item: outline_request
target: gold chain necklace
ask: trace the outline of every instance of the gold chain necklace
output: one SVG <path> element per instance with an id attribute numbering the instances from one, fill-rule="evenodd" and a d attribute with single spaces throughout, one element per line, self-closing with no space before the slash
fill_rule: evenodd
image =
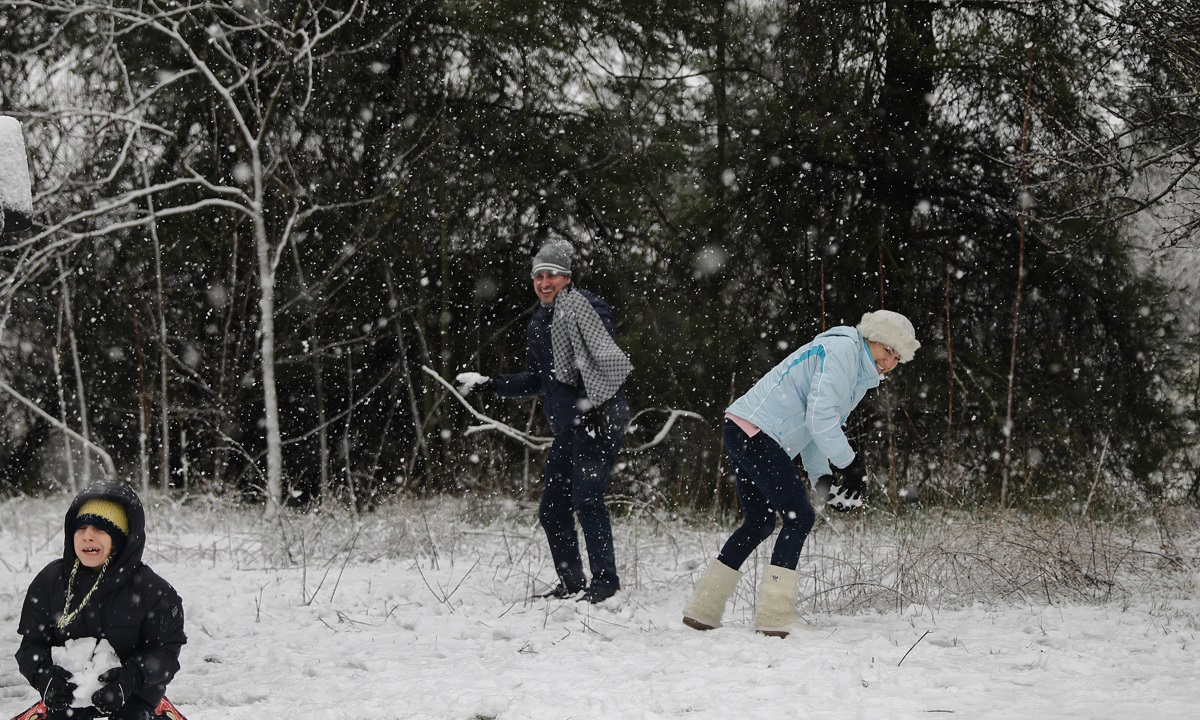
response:
<path id="1" fill-rule="evenodd" d="M 89 600 L 100 584 L 111 558 L 111 555 L 105 562 L 94 583 L 74 611 L 68 611 L 73 595 L 73 587 L 76 575 L 81 563 L 76 559 L 67 586 L 63 615 L 57 620 L 56 625 L 59 629 L 64 629 L 73 621 Z"/>

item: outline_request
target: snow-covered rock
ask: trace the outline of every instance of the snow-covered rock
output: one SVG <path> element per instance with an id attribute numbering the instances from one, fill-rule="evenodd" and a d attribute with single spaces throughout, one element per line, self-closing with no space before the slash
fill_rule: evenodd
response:
<path id="1" fill-rule="evenodd" d="M 20 122 L 9 116 L 0 116 L 0 232 L 12 232 L 28 228 L 31 224 L 33 210 L 32 205 L 31 184 L 26 153 Z"/>

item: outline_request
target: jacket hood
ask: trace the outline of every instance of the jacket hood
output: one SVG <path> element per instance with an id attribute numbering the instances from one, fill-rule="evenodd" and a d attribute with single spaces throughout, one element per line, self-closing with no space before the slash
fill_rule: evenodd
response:
<path id="1" fill-rule="evenodd" d="M 64 520 L 64 560 L 69 568 L 76 562 L 72 525 L 81 507 L 87 502 L 93 500 L 106 500 L 120 504 L 124 508 L 129 528 L 128 537 L 110 563 L 103 580 L 105 586 L 113 587 L 124 584 L 141 564 L 145 545 L 145 513 L 140 499 L 131 486 L 123 482 L 107 480 L 91 484 L 75 497 L 67 511 Z"/>
<path id="2" fill-rule="evenodd" d="M 857 381 L 857 386 L 869 389 L 877 387 L 881 384 L 882 377 L 876 367 L 867 344 L 867 339 L 856 327 L 846 326 L 836 326 L 817 336 L 818 339 L 831 336 L 840 336 L 854 339 L 860 347 L 861 351 L 858 356 L 859 360 L 859 373 Z"/>

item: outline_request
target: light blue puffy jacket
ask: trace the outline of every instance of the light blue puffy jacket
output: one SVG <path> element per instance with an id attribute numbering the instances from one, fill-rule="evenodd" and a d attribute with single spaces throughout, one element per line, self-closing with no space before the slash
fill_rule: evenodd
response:
<path id="1" fill-rule="evenodd" d="M 854 327 L 840 326 L 828 330 L 793 352 L 764 376 L 747 392 L 727 408 L 727 412 L 754 424 L 780 445 L 791 458 L 801 455 L 804 468 L 813 482 L 821 475 L 830 474 L 830 463 L 839 468 L 849 465 L 855 455 L 842 428 L 849 414 L 858 404 L 869 389 L 877 387 L 881 379 L 866 342 Z"/>

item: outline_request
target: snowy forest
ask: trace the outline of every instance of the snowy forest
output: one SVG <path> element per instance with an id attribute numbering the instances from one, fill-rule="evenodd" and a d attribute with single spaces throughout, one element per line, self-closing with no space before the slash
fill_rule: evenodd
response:
<path id="1" fill-rule="evenodd" d="M 566 238 L 577 248 L 575 283 L 606 298 L 617 312 L 619 341 L 635 365 L 626 389 L 636 418 L 609 493 L 617 502 L 688 510 L 736 507 L 718 427 L 725 406 L 785 355 L 823 330 L 884 307 L 910 317 L 923 348 L 856 411 L 847 430 L 879 485 L 874 506 L 1035 507 L 1098 515 L 1150 503 L 1200 503 L 1200 293 L 1195 251 L 1200 235 L 1200 11 L 1193 0 L 866 0 L 840 3 L 791 0 L 0 0 L 0 112 L 21 122 L 32 184 L 33 227 L 0 239 L 0 488 L 9 493 L 74 488 L 113 472 L 144 488 L 174 487 L 274 506 L 334 503 L 363 512 L 398 494 L 533 495 L 540 451 L 486 430 L 434 375 L 515 372 L 524 361 L 531 256 L 546 238 Z M 536 404 L 470 396 L 478 411 L 534 435 L 549 434 Z"/>

